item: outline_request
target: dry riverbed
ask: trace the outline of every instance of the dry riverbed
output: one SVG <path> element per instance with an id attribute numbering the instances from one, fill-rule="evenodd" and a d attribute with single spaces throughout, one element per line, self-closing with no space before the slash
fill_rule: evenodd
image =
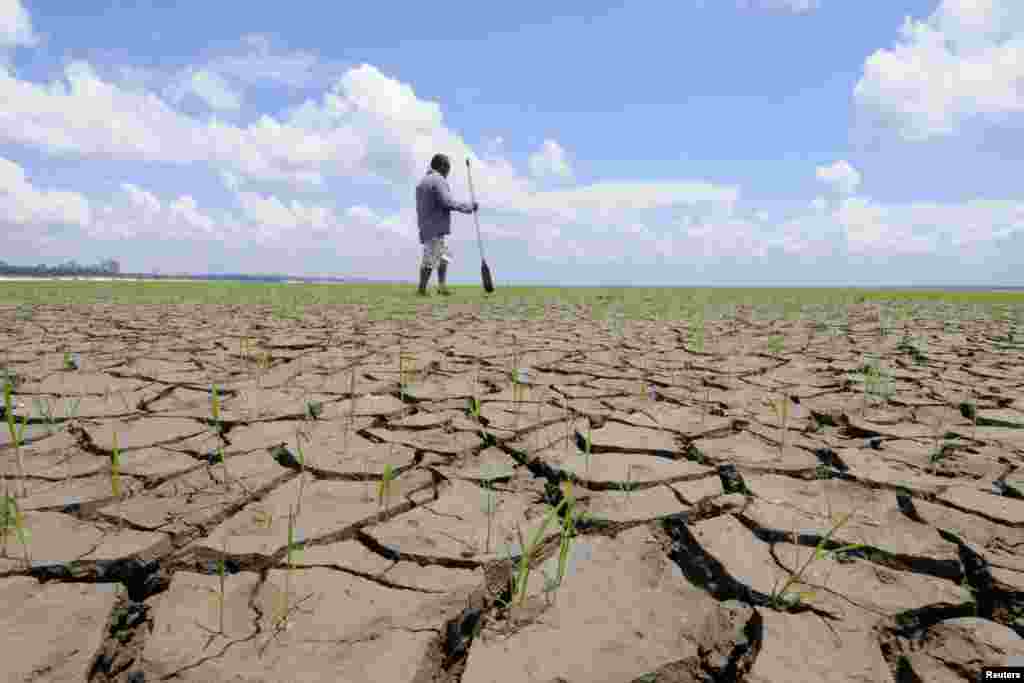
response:
<path id="1" fill-rule="evenodd" d="M 699 350 L 684 322 L 635 322 L 617 336 L 581 308 L 523 321 L 480 319 L 472 306 L 451 302 L 442 318 L 422 311 L 405 325 L 341 306 L 308 309 L 300 319 L 276 319 L 257 306 L 36 306 L 32 320 L 16 320 L 15 307 L 3 307 L 2 363 L 12 374 L 14 416 L 28 419 L 18 449 L 4 423 L 0 457 L 21 517 L 7 533 L 0 568 L 5 681 L 359 682 L 622 683 L 693 681 L 956 681 L 1024 654 L 1024 484 L 1015 480 L 1024 456 L 1024 359 L 999 345 L 1000 322 L 969 321 L 953 332 L 938 321 L 918 320 L 883 336 L 872 306 L 850 308 L 848 329 L 831 336 L 808 321 L 709 320 Z M 532 550 L 528 583 L 517 583 L 525 548 Z M 877 353 L 877 365 L 864 372 L 867 352 Z M 555 505 L 572 520 L 547 519 Z"/>

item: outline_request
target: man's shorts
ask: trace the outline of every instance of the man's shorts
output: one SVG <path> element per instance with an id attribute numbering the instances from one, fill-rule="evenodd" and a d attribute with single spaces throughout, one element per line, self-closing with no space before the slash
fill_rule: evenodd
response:
<path id="1" fill-rule="evenodd" d="M 423 258 L 421 267 L 426 268 L 437 268 L 441 262 L 449 263 L 453 260 L 447 247 L 445 237 L 441 236 L 428 241 L 423 246 Z"/>

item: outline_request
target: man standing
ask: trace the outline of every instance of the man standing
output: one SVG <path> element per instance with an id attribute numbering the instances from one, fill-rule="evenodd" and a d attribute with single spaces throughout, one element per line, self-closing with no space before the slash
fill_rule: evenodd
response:
<path id="1" fill-rule="evenodd" d="M 416 187 L 417 212 L 420 240 L 423 245 L 423 259 L 421 265 L 418 295 L 427 296 L 426 288 L 433 268 L 437 268 L 440 294 L 447 295 L 451 293 L 446 286 L 447 265 L 452 260 L 446 245 L 445 238 L 450 232 L 451 217 L 449 213 L 453 210 L 469 214 L 478 211 L 478 204 L 456 202 L 451 196 L 450 188 L 447 181 L 451 166 L 448 157 L 442 154 L 436 154 L 431 161 L 429 171 Z"/>

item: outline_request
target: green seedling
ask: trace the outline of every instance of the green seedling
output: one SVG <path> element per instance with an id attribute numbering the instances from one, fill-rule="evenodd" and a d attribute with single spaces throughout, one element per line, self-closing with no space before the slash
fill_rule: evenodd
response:
<path id="1" fill-rule="evenodd" d="M 631 502 L 631 494 L 635 487 L 635 484 L 632 480 L 632 475 L 633 465 L 631 464 L 627 466 L 627 476 L 626 481 L 621 484 L 621 489 L 625 495 L 626 506 L 629 507 Z"/>
<path id="2" fill-rule="evenodd" d="M 479 389 L 479 380 L 480 366 L 478 362 L 474 376 L 473 391 L 469 399 L 469 412 L 475 421 L 480 422 L 480 413 L 481 405 L 478 397 Z"/>
<path id="3" fill-rule="evenodd" d="M 880 311 L 879 316 L 879 333 L 880 337 L 886 337 L 892 332 L 893 326 L 893 322 L 890 316 Z"/>
<path id="4" fill-rule="evenodd" d="M 779 458 L 783 457 L 786 446 L 788 431 L 788 423 L 790 412 L 790 398 L 787 392 L 773 402 L 773 407 L 780 422 L 781 432 Z"/>
<path id="5" fill-rule="evenodd" d="M 226 574 L 227 550 L 227 535 L 225 535 L 222 544 L 222 549 L 221 557 L 215 563 L 215 568 L 219 578 L 218 607 L 218 619 L 219 627 L 218 634 L 222 635 L 226 634 L 224 621 L 224 617 L 226 594 L 225 586 Z"/>
<path id="6" fill-rule="evenodd" d="M 515 366 L 511 374 L 513 385 L 513 398 L 517 411 L 526 394 L 528 387 L 527 383 L 529 380 L 529 370 L 518 366 L 519 353 L 516 352 Z"/>
<path id="7" fill-rule="evenodd" d="M 387 463 L 385 465 L 381 480 L 378 485 L 378 503 L 380 507 L 379 517 L 382 521 L 384 517 L 385 507 L 390 505 L 390 499 L 394 477 L 394 471 L 391 464 Z"/>
<path id="8" fill-rule="evenodd" d="M 791 587 L 801 581 L 804 573 L 812 562 L 828 558 L 830 556 L 836 557 L 846 553 L 866 547 L 865 544 L 848 544 L 832 550 L 825 550 L 834 534 L 847 523 L 855 512 L 850 512 L 839 519 L 818 543 L 814 551 L 797 571 L 790 574 L 780 590 L 777 581 L 773 589 L 770 599 L 770 606 L 775 609 L 782 607 L 793 608 L 806 598 L 813 597 L 814 593 L 809 591 L 790 591 Z M 794 532 L 794 542 L 798 541 Z"/>
<path id="9" fill-rule="evenodd" d="M 508 605 L 518 604 L 521 608 L 524 604 L 527 596 L 528 583 L 532 559 L 537 547 L 540 543 L 547 528 L 567 503 L 568 497 L 564 499 L 547 514 L 528 545 L 525 544 L 521 528 L 517 523 L 516 528 L 520 547 L 522 551 L 517 572 L 512 576 L 512 593 Z"/>
<path id="10" fill-rule="evenodd" d="M 468 400 L 468 411 L 471 417 L 475 420 L 479 422 L 480 418 L 480 403 L 479 399 L 475 396 L 471 396 Z"/>
<path id="11" fill-rule="evenodd" d="M 881 365 L 877 365 L 872 371 L 867 374 L 866 379 L 865 387 L 867 399 L 876 399 L 886 405 L 895 393 L 895 383 L 891 371 Z"/>
<path id="12" fill-rule="evenodd" d="M 400 391 L 401 400 L 405 402 L 406 389 L 414 373 L 414 368 L 415 356 L 412 354 L 407 354 L 400 350 L 399 359 Z"/>
<path id="13" fill-rule="evenodd" d="M 1 500 L 0 515 L 2 515 L 2 527 L 0 527 L 4 536 L 3 543 L 3 555 L 7 557 L 7 536 L 10 529 L 14 529 L 23 549 L 26 570 L 32 566 L 28 546 L 28 540 L 31 534 L 29 530 L 25 527 L 23 514 L 18 506 L 16 498 L 5 494 Z"/>
<path id="14" fill-rule="evenodd" d="M 259 509 L 253 514 L 253 522 L 258 528 L 268 529 L 273 525 L 273 515 L 265 510 Z"/>
<path id="15" fill-rule="evenodd" d="M 27 417 L 21 420 L 20 428 L 15 428 L 16 420 L 14 412 L 13 389 L 13 384 L 8 376 L 5 381 L 3 390 L 6 422 L 11 440 L 14 446 L 21 484 L 21 492 L 20 497 L 26 497 L 26 477 L 21 449 L 21 446 L 25 428 L 28 423 Z M 4 492 L 6 496 L 7 490 L 6 472 L 3 476 Z"/>
<path id="16" fill-rule="evenodd" d="M 935 449 L 929 454 L 929 461 L 932 467 L 932 471 L 933 477 L 937 472 L 937 468 L 940 462 L 956 451 L 954 445 L 950 443 L 940 443 L 937 439 Z"/>
<path id="17" fill-rule="evenodd" d="M 76 419 L 79 408 L 81 401 L 80 397 L 74 400 L 69 402 L 69 406 L 65 412 L 65 421 L 72 420 Z"/>
<path id="18" fill-rule="evenodd" d="M 877 355 L 870 354 L 859 372 L 854 374 L 854 380 L 860 382 L 863 386 L 862 418 L 866 413 L 869 396 L 875 394 L 879 385 L 880 379 L 880 374 Z"/>
<path id="19" fill-rule="evenodd" d="M 262 388 L 265 376 L 272 363 L 272 358 L 269 350 L 265 350 L 259 357 L 258 363 L 258 367 L 260 371 L 258 379 L 258 385 Z"/>
<path id="20" fill-rule="evenodd" d="M 832 478 L 833 474 L 832 470 L 829 466 L 822 463 L 818 463 L 815 467 L 815 478 L 819 480 L 828 480 Z"/>
<path id="21" fill-rule="evenodd" d="M 306 419 L 312 421 L 319 419 L 323 411 L 323 403 L 318 401 L 311 401 L 307 400 L 305 404 L 305 411 Z"/>
<path id="22" fill-rule="evenodd" d="M 293 571 L 295 561 L 303 551 L 302 548 L 302 542 L 295 541 L 295 525 L 298 515 L 298 511 L 290 506 L 289 507 L 288 544 L 286 550 L 287 563 L 289 571 Z"/>
<path id="23" fill-rule="evenodd" d="M 32 399 L 37 411 L 43 418 L 47 428 L 47 434 L 52 436 L 55 431 L 56 420 L 53 414 L 53 407 L 49 399 L 41 399 L 37 397 Z"/>
<path id="24" fill-rule="evenodd" d="M 224 433 L 224 427 L 221 418 L 221 399 L 219 393 L 218 386 L 214 383 L 211 387 L 211 408 L 212 422 L 219 441 Z M 223 465 L 225 488 L 228 488 L 229 475 L 222 443 L 218 443 L 217 450 L 218 461 Z"/>
<path id="25" fill-rule="evenodd" d="M 545 594 L 549 595 L 561 587 L 567 571 L 568 560 L 571 555 L 572 544 L 576 535 L 576 526 L 578 519 L 576 513 L 576 501 L 573 491 L 572 482 L 567 480 L 562 483 L 563 495 L 563 502 L 565 509 L 559 548 L 559 557 L 556 576 L 552 577 L 545 575 Z"/>
<path id="26" fill-rule="evenodd" d="M 297 455 L 296 457 L 300 464 L 299 488 L 296 509 L 297 515 L 301 510 L 301 504 L 305 481 L 305 474 L 306 460 L 301 445 L 301 438 L 298 431 L 296 434 L 296 449 Z"/>
<path id="27" fill-rule="evenodd" d="M 776 335 L 769 338 L 768 343 L 768 347 L 770 352 L 775 355 L 779 355 L 783 349 L 784 343 L 784 337 L 781 335 Z"/>
<path id="28" fill-rule="evenodd" d="M 78 370 L 79 368 L 78 354 L 73 354 L 65 350 L 63 358 L 63 368 L 68 371 Z"/>
<path id="29" fill-rule="evenodd" d="M 119 533 L 122 529 L 123 522 L 122 509 L 122 493 L 120 473 L 121 464 L 120 461 L 120 451 L 118 445 L 116 430 L 113 434 L 113 445 L 111 455 L 111 469 L 110 474 L 112 495 L 118 500 L 118 527 Z"/>
<path id="30" fill-rule="evenodd" d="M 291 576 L 294 570 L 294 564 L 297 556 L 301 551 L 299 544 L 295 542 L 295 512 L 290 505 L 289 508 L 286 553 L 285 590 L 283 596 L 283 604 L 277 614 L 277 622 L 275 626 L 275 634 L 289 629 L 290 625 L 289 619 L 291 611 Z"/>
<path id="31" fill-rule="evenodd" d="M 704 351 L 705 337 L 705 331 L 704 320 L 699 317 L 695 317 L 691 326 L 690 335 L 690 344 L 694 350 L 701 353 Z"/>
<path id="32" fill-rule="evenodd" d="M 973 429 L 972 438 L 976 440 L 977 438 L 977 404 L 974 398 L 974 390 L 972 389 L 970 394 L 963 404 L 962 413 L 972 421 Z"/>
<path id="33" fill-rule="evenodd" d="M 493 485 L 496 480 L 511 476 L 515 473 L 510 470 L 504 470 L 500 469 L 495 466 L 490 466 L 486 468 L 481 476 L 481 480 L 483 485 L 484 501 L 484 512 L 486 513 L 488 523 L 485 544 L 485 553 L 490 553 L 490 544 L 492 535 L 493 521 L 496 510 L 497 497 Z"/>
<path id="34" fill-rule="evenodd" d="M 221 420 L 221 402 L 217 385 L 213 384 L 211 387 L 211 411 L 213 425 L 219 436 L 223 431 Z"/>

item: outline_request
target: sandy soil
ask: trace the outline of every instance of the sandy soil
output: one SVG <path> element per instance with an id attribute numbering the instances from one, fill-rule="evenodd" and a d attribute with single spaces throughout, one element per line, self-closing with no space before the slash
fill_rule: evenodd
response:
<path id="1" fill-rule="evenodd" d="M 960 681 L 1024 655 L 1024 505 L 1014 473 L 1024 460 L 1024 365 L 1020 351 L 998 347 L 997 323 L 970 322 L 954 333 L 937 322 L 911 321 L 911 333 L 927 339 L 926 349 L 908 350 L 900 329 L 882 337 L 872 308 L 851 309 L 849 332 L 833 337 L 807 323 L 758 320 L 740 311 L 738 320 L 709 323 L 703 351 L 690 346 L 684 323 L 633 322 L 620 339 L 582 311 L 554 311 L 533 322 L 484 320 L 454 301 L 440 319 L 425 311 L 409 324 L 369 319 L 357 308 L 307 309 L 301 320 L 277 319 L 260 307 L 124 306 L 38 306 L 32 319 L 15 321 L 15 307 L 4 307 L 1 363 L 15 373 L 14 415 L 29 418 L 19 453 L 5 428 L 0 455 L 27 537 L 9 529 L 0 566 L 4 666 L 7 681 L 441 682 L 624 683 L 687 681 Z M 523 552 L 516 529 L 528 540 L 567 493 L 578 515 L 560 587 L 556 585 L 563 524 L 553 521 L 530 557 L 532 570 L 522 596 L 509 593 Z M 891 371 L 889 400 L 866 392 L 854 377 L 870 351 Z M 111 490 L 116 439 L 120 491 Z M 518 388 L 511 380 L 514 367 L 529 369 Z M 219 418 L 212 416 L 212 385 L 218 386 Z M 472 395 L 480 398 L 479 419 L 467 409 Z M 784 345 L 769 352 L 769 338 L 782 334 Z"/>

